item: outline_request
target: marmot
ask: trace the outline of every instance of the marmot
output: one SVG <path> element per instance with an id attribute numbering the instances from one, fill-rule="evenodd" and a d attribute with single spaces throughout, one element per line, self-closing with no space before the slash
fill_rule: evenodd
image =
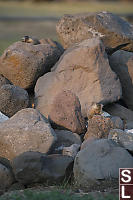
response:
<path id="1" fill-rule="evenodd" d="M 28 36 L 24 36 L 21 40 L 21 41 L 26 43 L 30 43 L 34 45 L 40 44 L 40 41 L 36 38 Z"/>
<path id="2" fill-rule="evenodd" d="M 88 119 L 90 119 L 95 115 L 101 115 L 102 113 L 103 104 L 98 103 L 94 103 L 90 108 L 88 112 L 88 117 L 87 115 Z"/>

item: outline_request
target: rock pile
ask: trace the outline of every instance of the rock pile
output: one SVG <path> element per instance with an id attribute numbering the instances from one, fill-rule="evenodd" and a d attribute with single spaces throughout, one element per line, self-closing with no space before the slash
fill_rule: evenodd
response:
<path id="1" fill-rule="evenodd" d="M 119 168 L 133 168 L 133 77 L 132 69 L 133 61 L 133 27 L 124 20 L 113 14 L 106 12 L 91 13 L 76 15 L 66 15 L 57 23 L 57 31 L 63 47 L 58 43 L 49 39 L 41 39 L 38 44 L 24 42 L 20 42 L 15 43 L 5 50 L 3 54 L 0 58 L 0 194 L 18 184 L 18 188 L 24 188 L 36 183 L 51 184 L 59 183 L 69 177 L 74 178 L 75 185 L 83 188 L 87 190 L 103 190 L 109 187 L 118 187 Z M 103 113 L 100 112 L 88 114 L 93 105 L 99 105 L 103 106 Z M 33 101 L 33 88 L 35 95 Z"/>

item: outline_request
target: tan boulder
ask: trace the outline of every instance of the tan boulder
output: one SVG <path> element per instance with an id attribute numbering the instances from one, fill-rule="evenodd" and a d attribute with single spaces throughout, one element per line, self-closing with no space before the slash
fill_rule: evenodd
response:
<path id="1" fill-rule="evenodd" d="M 49 118 L 50 122 L 54 128 L 66 129 L 79 134 L 84 133 L 86 129 L 86 123 L 81 113 L 81 106 L 78 98 L 75 94 L 70 91 L 63 91 L 57 95 L 54 100 L 49 114 Z"/>
<path id="2" fill-rule="evenodd" d="M 80 42 L 86 39 L 97 37 L 101 38 L 105 46 L 109 49 L 115 48 L 121 45 L 123 50 L 132 51 L 133 51 L 133 27 L 127 22 L 123 20 L 123 19 L 116 15 L 108 12 L 100 12 L 96 13 L 87 13 L 72 15 L 64 15 L 59 22 L 56 27 L 57 32 L 59 36 L 59 38 L 64 48 L 67 48 L 74 45 L 75 43 Z M 127 45 L 123 47 L 123 44 L 127 44 Z"/>
<path id="3" fill-rule="evenodd" d="M 118 100 L 121 96 L 121 87 L 120 82 L 117 76 L 111 69 L 109 65 L 107 54 L 105 52 L 105 48 L 102 42 L 99 39 L 95 38 L 86 40 L 79 44 L 75 45 L 75 47 L 69 49 L 65 51 L 65 52 L 57 63 L 52 69 L 52 71 L 39 78 L 36 85 L 35 90 L 36 107 L 44 116 L 48 117 L 55 98 L 58 94 L 64 90 L 69 90 L 74 93 L 78 97 L 81 104 L 82 115 L 87 117 L 87 111 L 89 107 L 94 103 L 98 103 L 100 102 L 104 104 L 110 103 Z"/>
<path id="4" fill-rule="evenodd" d="M 51 127 L 47 120 L 36 110 L 31 108 L 27 108 L 20 111 L 15 114 L 14 116 L 2 123 L 0 123 L 0 156 L 8 159 L 11 160 L 18 155 L 24 152 L 29 151 L 38 151 L 43 153 L 47 153 L 52 147 L 54 143 L 56 140 L 56 136 L 54 131 Z"/>

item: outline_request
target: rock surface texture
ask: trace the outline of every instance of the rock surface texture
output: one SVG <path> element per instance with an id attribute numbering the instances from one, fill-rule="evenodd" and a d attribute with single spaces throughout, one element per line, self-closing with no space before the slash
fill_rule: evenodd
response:
<path id="1" fill-rule="evenodd" d="M 33 183 L 40 183 L 42 182 L 47 184 L 50 183 L 56 183 L 59 181 L 63 180 L 67 174 L 68 173 L 69 175 L 69 168 L 73 161 L 73 158 L 69 156 L 57 155 L 45 155 L 41 153 L 37 152 L 26 152 L 18 156 L 14 159 L 12 163 L 13 169 L 15 176 L 16 180 L 25 185 L 27 185 Z M 68 172 L 67 171 L 68 168 Z"/>
<path id="2" fill-rule="evenodd" d="M 86 133 L 84 137 L 84 139 L 87 139 L 92 137 L 99 138 L 99 139 L 102 138 L 107 138 L 109 133 L 111 129 L 114 129 L 118 127 L 119 129 L 122 128 L 123 128 L 122 120 L 120 118 L 116 119 L 112 119 L 111 117 L 105 117 L 98 115 L 94 115 L 93 118 L 89 119 L 88 122 L 88 128 Z"/>
<path id="3" fill-rule="evenodd" d="M 133 165 L 133 159 L 131 155 L 123 148 L 119 146 L 114 142 L 110 140 L 105 139 L 102 139 L 98 140 L 93 140 L 82 150 L 77 154 L 74 164 L 74 174 L 75 180 L 80 186 L 89 188 L 97 185 L 98 187 L 100 186 L 105 182 L 110 180 L 118 179 L 119 175 L 119 168 L 131 167 L 132 169 Z M 102 180 L 102 182 L 99 181 Z"/>
<path id="4" fill-rule="evenodd" d="M 109 62 L 111 67 L 113 71 L 115 71 L 119 78 L 122 86 L 122 94 L 124 102 L 125 102 L 129 109 L 133 110 L 133 54 L 132 52 L 128 52 L 124 51 L 121 50 L 116 52 L 111 56 L 109 58 Z"/>
<path id="5" fill-rule="evenodd" d="M 35 109 L 29 108 L 28 109 L 24 109 L 18 112 L 12 117 L 8 120 L 2 123 L 0 123 L 0 156 L 4 157 L 10 160 L 22 153 L 28 151 L 38 151 L 43 153 L 47 153 L 50 149 L 56 140 L 56 136 L 54 131 L 51 127 L 47 120 L 37 111 Z"/>
<path id="6" fill-rule="evenodd" d="M 86 130 L 86 123 L 81 113 L 81 106 L 78 98 L 75 94 L 70 91 L 63 91 L 57 95 L 54 100 L 49 114 L 49 119 L 53 127 L 57 128 L 60 127 L 60 129 L 67 129 L 73 132 L 80 134 L 85 132 Z"/>
<path id="7" fill-rule="evenodd" d="M 54 47 L 49 44 L 42 44 L 34 45 L 30 43 L 20 42 L 16 42 L 7 48 L 4 52 L 0 59 L 0 74 L 2 74 L 3 75 L 15 85 L 19 86 L 25 89 L 32 88 L 33 88 L 38 78 L 48 71 L 50 71 L 51 67 L 56 63 L 63 52 L 62 50 L 55 45 L 55 47 Z"/>
<path id="8" fill-rule="evenodd" d="M 114 129 L 112 130 L 111 130 L 109 134 L 108 139 L 112 139 L 113 140 L 119 144 L 126 149 L 133 153 L 133 129 L 131 130 L 126 129 L 126 130 L 123 131 L 119 129 Z"/>
<path id="9" fill-rule="evenodd" d="M 84 40 L 89 38 L 100 37 L 102 40 L 105 46 L 110 49 L 115 48 L 123 44 L 127 44 L 128 45 L 120 48 L 124 49 L 122 50 L 133 51 L 133 28 L 130 24 L 119 17 L 111 13 L 105 12 L 101 12 L 97 13 L 88 13 L 72 15 L 67 15 L 63 16 L 57 25 L 56 27 L 57 33 L 61 42 L 65 49 L 66 48 L 67 48 L 78 42 L 80 42 Z"/>
<path id="10" fill-rule="evenodd" d="M 125 107 L 117 103 L 112 103 L 114 104 L 106 105 L 108 106 L 104 108 L 108 113 L 114 116 L 118 116 L 122 119 L 126 121 L 133 121 L 133 111 L 129 109 L 128 109 Z"/>
<path id="11" fill-rule="evenodd" d="M 65 52 L 57 63 L 52 70 L 52 71 L 39 78 L 36 85 L 35 89 L 36 107 L 44 116 L 48 117 L 55 98 L 58 94 L 64 90 L 69 90 L 75 94 L 79 98 L 81 105 L 82 114 L 84 117 L 87 116 L 87 110 L 93 103 L 97 102 L 101 102 L 104 104 L 110 103 L 118 100 L 121 96 L 121 87 L 120 82 L 115 73 L 111 69 L 108 62 L 108 58 L 106 52 L 105 54 L 105 49 L 102 43 L 99 39 L 96 38 L 92 39 L 86 40 L 79 44 L 74 47 L 67 50 Z"/>
<path id="12" fill-rule="evenodd" d="M 11 84 L 11 82 L 2 75 L 0 73 L 0 87 L 1 87 L 6 84 Z"/>
<path id="13" fill-rule="evenodd" d="M 57 138 L 57 140 L 54 145 L 52 153 L 62 153 L 62 152 L 64 148 L 65 147 L 69 147 L 74 144 L 76 144 L 80 146 L 82 142 L 81 143 L 81 139 L 80 136 L 76 133 L 70 132 L 72 131 L 63 130 L 59 130 L 55 129 L 54 131 L 55 131 Z"/>
<path id="14" fill-rule="evenodd" d="M 28 107 L 29 105 L 29 97 L 27 91 L 17 86 L 12 85 L 8 84 L 7 85 L 3 85 L 0 89 L 0 110 L 1 112 L 9 117 L 13 116 L 14 114 L 20 110 Z"/>
<path id="15" fill-rule="evenodd" d="M 13 183 L 14 181 L 15 183 L 15 181 L 12 171 L 11 172 L 10 168 L 7 167 L 1 163 L 0 164 L 0 190 L 5 190 L 9 188 Z"/>

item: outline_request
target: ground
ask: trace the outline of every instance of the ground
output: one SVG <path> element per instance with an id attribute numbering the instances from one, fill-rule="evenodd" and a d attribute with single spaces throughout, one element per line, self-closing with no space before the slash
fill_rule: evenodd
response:
<path id="1" fill-rule="evenodd" d="M 116 192 L 113 193 L 115 194 L 105 192 L 103 193 L 99 192 L 81 193 L 83 192 L 79 193 L 75 192 L 69 189 L 63 189 L 52 187 L 46 187 L 48 188 L 38 189 L 36 188 L 23 190 L 8 192 L 4 194 L 4 195 L 0 197 L 0 200 L 118 200 L 118 191 Z"/>

